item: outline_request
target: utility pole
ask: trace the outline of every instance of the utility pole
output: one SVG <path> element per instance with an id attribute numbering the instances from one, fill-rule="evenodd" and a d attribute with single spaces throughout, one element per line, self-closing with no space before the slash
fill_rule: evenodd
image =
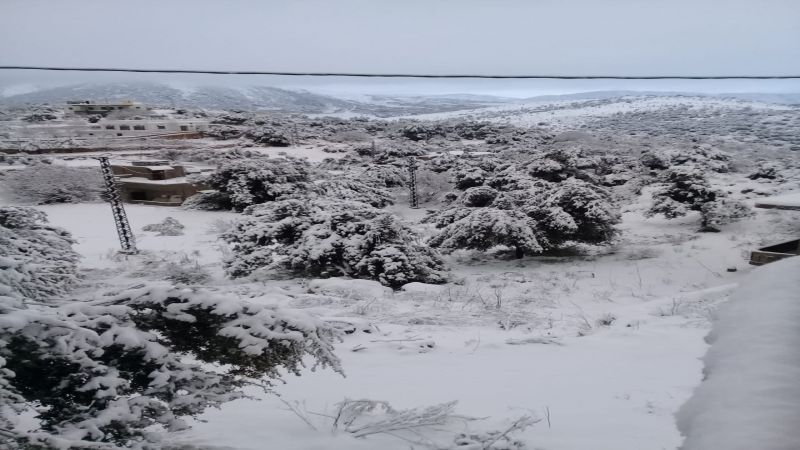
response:
<path id="1" fill-rule="evenodd" d="M 102 175 L 105 183 L 107 197 L 112 210 L 112 214 L 114 219 L 120 243 L 122 249 L 122 253 L 130 254 L 134 254 L 138 253 L 135 243 L 135 239 L 126 214 L 109 160 L 108 156 L 102 156 L 97 158 L 100 163 Z"/>
<path id="2" fill-rule="evenodd" d="M 418 201 L 416 181 L 416 173 L 417 167 L 416 158 L 412 156 L 408 158 L 409 182 L 409 203 L 411 208 L 418 208 Z"/>

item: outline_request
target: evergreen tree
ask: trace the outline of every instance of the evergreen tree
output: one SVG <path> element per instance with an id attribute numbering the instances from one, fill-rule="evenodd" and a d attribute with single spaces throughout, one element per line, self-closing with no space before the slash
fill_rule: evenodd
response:
<path id="1" fill-rule="evenodd" d="M 229 232 L 222 237 L 232 245 L 233 257 L 226 263 L 228 272 L 235 277 L 248 275 L 258 270 L 288 270 L 291 274 L 318 277 L 346 276 L 373 279 L 394 288 L 413 281 L 439 283 L 445 281 L 441 262 L 432 250 L 415 242 L 417 237 L 393 216 L 364 203 L 320 198 L 304 198 L 278 201 L 248 208 L 245 212 L 246 216 Z"/>

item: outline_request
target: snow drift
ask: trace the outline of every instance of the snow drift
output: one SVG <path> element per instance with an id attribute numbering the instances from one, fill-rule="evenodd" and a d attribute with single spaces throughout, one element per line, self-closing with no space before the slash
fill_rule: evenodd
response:
<path id="1" fill-rule="evenodd" d="M 720 308 L 717 322 L 707 340 L 712 345 L 705 357 L 705 380 L 677 414 L 678 428 L 686 438 L 682 450 L 753 450 L 796 450 L 800 445 L 800 411 L 797 406 L 800 402 L 800 283 L 800 258 L 790 258 L 758 269 L 745 280 L 728 303 Z"/>

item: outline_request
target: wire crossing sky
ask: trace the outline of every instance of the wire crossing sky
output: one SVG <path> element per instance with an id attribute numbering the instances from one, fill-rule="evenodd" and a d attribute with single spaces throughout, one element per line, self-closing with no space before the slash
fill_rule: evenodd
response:
<path id="1" fill-rule="evenodd" d="M 464 78 L 489 79 L 550 79 L 573 80 L 671 80 L 675 79 L 690 80 L 721 80 L 740 79 L 755 80 L 778 79 L 800 79 L 800 75 L 716 75 L 702 76 L 680 75 L 629 76 L 623 75 L 508 75 L 486 74 L 461 74 L 363 73 L 306 72 L 245 71 L 229 70 L 173 69 L 159 69 L 92 67 L 59 67 L 37 66 L 0 66 L 0 70 L 70 71 L 77 72 L 115 72 L 138 73 L 189 74 L 234 75 L 255 75 L 321 77 L 351 77 L 374 78 L 425 78 L 444 79 L 451 78 L 455 79 Z"/>
<path id="2" fill-rule="evenodd" d="M 132 3 L 101 0 L 1 0 L 0 9 L 0 65 L 87 67 L 146 67 L 252 71 L 361 73 L 482 74 L 512 75 L 527 74 L 563 75 L 608 74 L 633 76 L 676 75 L 709 76 L 722 74 L 771 75 L 800 73 L 800 5 L 797 0 L 292 0 L 138 0 Z"/>

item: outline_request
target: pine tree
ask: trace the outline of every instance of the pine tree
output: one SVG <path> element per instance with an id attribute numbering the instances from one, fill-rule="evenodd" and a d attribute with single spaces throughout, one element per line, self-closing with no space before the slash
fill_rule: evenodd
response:
<path id="1" fill-rule="evenodd" d="M 232 245 L 233 257 L 225 263 L 232 277 L 246 276 L 255 272 L 285 270 L 297 275 L 320 277 L 346 276 L 373 279 L 394 288 L 413 281 L 439 283 L 445 280 L 441 262 L 431 249 L 416 243 L 416 236 L 393 216 L 364 203 L 320 198 L 308 198 L 277 201 L 245 209 L 246 216 L 222 237 Z"/>

